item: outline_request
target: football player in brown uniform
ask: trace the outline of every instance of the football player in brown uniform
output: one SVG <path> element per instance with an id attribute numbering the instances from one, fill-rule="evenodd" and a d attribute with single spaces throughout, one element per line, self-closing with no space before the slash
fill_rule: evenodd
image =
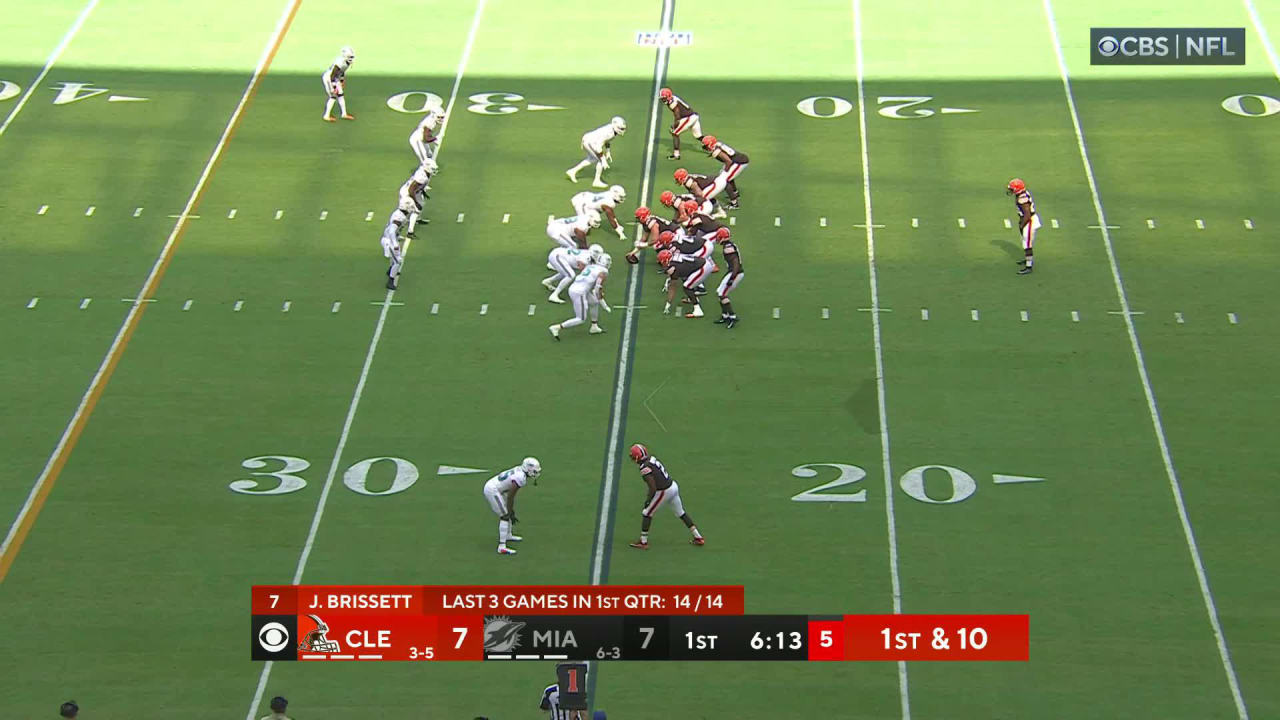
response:
<path id="1" fill-rule="evenodd" d="M 731 239 L 729 228 L 724 228 L 722 233 L 718 231 L 716 237 L 719 242 L 723 258 L 727 267 L 727 273 L 717 288 L 717 295 L 720 300 L 721 317 L 715 323 L 720 324 L 725 324 L 726 329 L 731 329 L 738 323 L 738 318 L 732 306 L 729 295 L 739 284 L 744 275 L 741 257 L 735 242 Z"/>
<path id="2" fill-rule="evenodd" d="M 749 162 L 747 155 L 722 142 L 718 141 L 715 136 L 709 135 L 702 138 L 703 145 L 713 159 L 721 160 L 725 167 L 715 179 L 713 187 L 707 195 L 708 199 L 714 198 L 720 191 L 726 190 L 729 200 L 728 207 L 736 210 L 739 206 L 738 201 L 739 195 L 735 180 L 738 175 L 745 170 Z"/>
<path id="3" fill-rule="evenodd" d="M 690 129 L 695 139 L 701 141 L 703 137 L 698 113 L 692 110 L 688 104 L 678 96 L 674 95 L 670 88 L 662 88 L 658 96 L 673 114 L 673 124 L 670 129 L 673 142 L 673 150 L 667 159 L 680 159 L 680 144 L 679 135 Z"/>
<path id="4" fill-rule="evenodd" d="M 691 544 L 701 546 L 705 544 L 705 540 L 692 519 L 685 511 L 680 496 L 680 487 L 670 476 L 664 465 L 650 453 L 644 444 L 633 444 L 629 451 L 631 459 L 639 466 L 641 475 L 647 486 L 647 494 L 642 513 L 642 529 L 639 541 L 630 543 L 630 547 L 638 549 L 648 549 L 648 537 L 653 515 L 664 504 L 670 506 L 673 513 L 678 516 L 692 534 Z"/>
<path id="5" fill-rule="evenodd" d="M 1041 224 L 1034 201 L 1023 180 L 1016 178 L 1007 183 L 1007 194 L 1014 196 L 1016 209 L 1019 215 L 1019 231 L 1024 251 L 1024 259 L 1017 263 L 1022 267 L 1018 270 L 1018 274 L 1030 274 L 1033 270 L 1033 244 L 1035 235 Z"/>

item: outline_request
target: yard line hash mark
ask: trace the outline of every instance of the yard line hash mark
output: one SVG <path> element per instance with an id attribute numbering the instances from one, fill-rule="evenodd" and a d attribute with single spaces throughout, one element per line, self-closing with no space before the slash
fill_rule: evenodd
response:
<path id="1" fill-rule="evenodd" d="M 87 217 L 93 216 L 96 210 L 96 206 L 90 205 L 92 206 L 88 206 L 84 214 Z"/>
<path id="2" fill-rule="evenodd" d="M 242 300 L 237 300 L 234 304 L 233 308 L 233 312 L 239 312 L 243 309 L 244 301 Z"/>
<path id="3" fill-rule="evenodd" d="M 528 316 L 534 316 L 536 309 L 536 305 L 530 304 L 527 312 Z"/>
<path id="4" fill-rule="evenodd" d="M 336 313 L 340 310 L 342 303 L 339 301 L 335 301 L 331 307 L 331 313 Z"/>
<path id="5" fill-rule="evenodd" d="M 271 63 L 298 8 L 301 0 L 289 0 L 243 92 L 189 197 L 182 213 L 157 257 L 132 306 L 77 406 L 0 547 L 0 583 L 2 583 L 87 422 L 147 306 L 143 301 L 154 293 L 172 257 L 188 219 L 196 206 L 217 163 Z M 97 1 L 92 0 L 72 30 L 77 29 Z M 73 33 L 69 33 L 55 54 L 59 54 Z"/>
<path id="6" fill-rule="evenodd" d="M 187 299 L 182 307 L 182 311 L 187 311 L 191 308 L 193 304 L 193 300 Z"/>
<path id="7" fill-rule="evenodd" d="M 1020 313 L 1020 320 L 1023 322 L 1029 322 L 1029 314 L 1027 310 L 1022 310 Z"/>
<path id="8" fill-rule="evenodd" d="M 80 304 L 79 307 L 80 310 L 84 310 L 88 308 L 93 298 L 84 298 Z"/>
<path id="9" fill-rule="evenodd" d="M 929 320 L 929 310 L 926 308 L 921 308 L 921 320 L 925 321 Z"/>
<path id="10" fill-rule="evenodd" d="M 34 309 L 37 305 L 39 301 L 39 297 L 32 297 L 26 306 L 27 309 Z"/>
<path id="11" fill-rule="evenodd" d="M 1175 322 L 1179 324 L 1184 324 L 1185 322 L 1184 316 L 1182 312 L 1175 312 L 1174 314 L 1175 318 Z"/>
<path id="12" fill-rule="evenodd" d="M 1109 262 L 1117 299 L 1121 306 L 1136 367 L 1147 403 L 1153 432 L 1158 443 L 1170 490 L 1197 579 L 1204 606 L 1217 646 L 1223 670 L 1240 720 L 1247 720 L 1248 712 L 1230 654 L 1187 509 L 1147 369 L 1118 264 L 1084 136 L 1058 31 L 1051 0 L 1043 0 L 1043 6 L 1067 105 L 1076 137 L 1078 151 L 1091 194 L 1092 201 Z"/>
<path id="13" fill-rule="evenodd" d="M 323 486 L 300 554 L 292 581 L 294 585 L 299 584 L 306 568 L 338 469 L 363 393 L 372 364 L 384 329 L 395 291 L 388 289 L 373 332 L 369 345 L 335 449 L 333 457 Z M 462 51 L 450 96 L 445 108 L 444 118 L 439 131 L 436 152 L 440 152 L 460 86 L 474 43 L 486 0 L 478 0 L 472 22 Z M 267 685 L 273 663 L 269 661 L 264 664 L 252 699 L 246 714 L 246 720 L 254 720 Z M 407 256 L 410 244 L 407 240 L 402 251 Z M 291 0 L 290 4 L 295 10 L 300 0 Z"/>
<path id="14" fill-rule="evenodd" d="M 132 217 L 140 217 L 142 213 L 144 208 L 142 207 L 136 207 Z"/>
<path id="15" fill-rule="evenodd" d="M 965 218 L 962 217 L 957 219 L 957 223 L 959 228 L 963 229 L 967 227 Z"/>
<path id="16" fill-rule="evenodd" d="M 1227 317 L 1230 324 L 1238 324 L 1238 318 L 1235 312 L 1230 312 L 1232 313 L 1227 313 Z"/>
<path id="17" fill-rule="evenodd" d="M 822 319 L 830 319 L 830 309 L 827 307 L 823 307 L 821 315 Z"/>
<path id="18" fill-rule="evenodd" d="M 278 209 L 275 213 L 274 218 L 276 220 L 281 220 L 283 216 L 283 210 Z"/>
<path id="19" fill-rule="evenodd" d="M 1155 220 L 1153 219 L 1147 219 L 1147 221 L 1146 221 L 1148 229 L 1155 229 L 1156 225 Z"/>
<path id="20" fill-rule="evenodd" d="M 291 301 L 284 301 L 282 308 L 282 312 L 286 313 L 290 311 L 291 307 Z"/>
<path id="21" fill-rule="evenodd" d="M 45 215 L 49 209 L 49 205 L 45 204 L 46 205 L 41 205 L 37 211 L 37 215 Z"/>
<path id="22" fill-rule="evenodd" d="M 1243 219 L 1243 223 L 1246 230 L 1254 230 L 1254 225 L 1251 219 Z"/>
<path id="23" fill-rule="evenodd" d="M 233 219 L 236 217 L 237 213 L 237 209 L 234 208 L 229 210 L 227 217 L 229 219 Z"/>
<path id="24" fill-rule="evenodd" d="M 777 216 L 775 216 L 774 221 L 774 226 L 776 227 L 780 227 L 782 223 L 781 222 L 781 218 Z"/>
<path id="25" fill-rule="evenodd" d="M 1201 230 L 1205 229 L 1205 224 L 1203 219 L 1196 219 L 1195 223 L 1197 228 Z"/>
<path id="26" fill-rule="evenodd" d="M 504 213 L 502 217 L 502 221 L 500 221 L 504 224 L 508 224 L 510 219 L 510 213 Z"/>
<path id="27" fill-rule="evenodd" d="M 822 227 L 827 227 L 828 223 L 827 222 L 827 218 L 825 217 L 820 217 L 819 222 L 819 226 Z"/>
<path id="28" fill-rule="evenodd" d="M 1057 230 L 1060 226 L 1059 220 L 1057 218 L 1053 218 L 1052 220 L 1051 218 L 1051 227 Z"/>
<path id="29" fill-rule="evenodd" d="M 480 315 L 487 315 L 489 307 L 487 303 L 481 305 L 479 312 Z"/>
<path id="30" fill-rule="evenodd" d="M 321 221 L 327 220 L 328 212 L 327 210 L 322 210 L 320 214 L 318 219 Z"/>
<path id="31" fill-rule="evenodd" d="M 374 213 L 372 211 L 368 211 L 365 217 L 365 221 L 368 222 L 372 220 L 373 218 Z"/>
<path id="32" fill-rule="evenodd" d="M 438 314 L 439 308 L 439 303 L 433 303 L 430 310 L 430 314 L 434 315 Z"/>
<path id="33" fill-rule="evenodd" d="M 979 321 L 979 311 L 976 309 L 971 309 L 971 317 L 972 321 Z"/>
<path id="34" fill-rule="evenodd" d="M 465 213 L 458 213 L 456 222 L 458 223 L 462 223 L 464 221 Z"/>
<path id="35" fill-rule="evenodd" d="M 1070 315 L 1071 315 L 1072 322 L 1080 322 L 1080 312 L 1073 310 Z"/>
<path id="36" fill-rule="evenodd" d="M 772 310 L 772 317 L 775 319 L 780 319 L 780 308 L 775 306 Z"/>

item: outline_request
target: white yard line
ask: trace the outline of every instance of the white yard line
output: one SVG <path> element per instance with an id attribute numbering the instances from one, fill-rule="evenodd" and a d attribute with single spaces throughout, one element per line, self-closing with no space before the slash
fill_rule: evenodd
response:
<path id="1" fill-rule="evenodd" d="M 163 269 L 167 265 L 188 215 L 200 196 L 237 123 L 260 80 L 261 75 L 285 27 L 293 6 L 301 0 L 289 0 L 256 65 L 255 69 L 193 189 L 181 216 L 174 226 L 119 329 L 53 451 L 38 477 L 0 547 L 0 559 L 3 559 L 58 463 L 62 460 L 102 385 L 123 351 L 126 339 L 136 325 L 147 298 L 154 290 Z M 90 4 L 82 15 L 81 23 L 94 4 Z M 69 41 L 71 32 L 64 40 Z"/>
<path id="2" fill-rule="evenodd" d="M 637 302 L 640 285 L 638 276 L 640 264 L 630 265 L 628 284 L 627 311 L 623 320 L 612 405 L 605 471 L 595 543 L 593 550 L 590 582 L 594 585 L 603 583 L 604 560 L 609 551 L 606 545 L 608 525 L 612 514 L 611 500 L 618 477 L 618 454 L 615 450 L 619 443 L 631 353 L 630 348 L 635 331 Z M 645 148 L 645 159 L 640 198 L 648 198 L 651 188 L 657 131 L 659 124 L 659 92 L 662 80 L 662 69 L 666 67 L 669 48 L 661 47 L 657 50 L 649 116 L 649 130 Z M 666 31 L 671 29 L 674 10 L 673 0 L 664 0 L 660 30 Z M 637 226 L 636 233 L 638 238 L 641 229 Z"/>
<path id="3" fill-rule="evenodd" d="M 886 523 L 892 591 L 892 605 L 894 614 L 902 613 L 902 596 L 899 566 L 894 500 L 895 491 L 891 469 L 884 366 L 875 248 L 874 232 L 867 130 L 867 119 L 864 81 L 865 77 L 861 0 L 852 0 L 856 57 L 860 149 L 870 294 L 877 393 L 885 498 Z M 902 720 L 910 720 L 909 686 L 906 662 L 898 661 L 898 674 L 901 714 Z M 964 220 L 960 219 L 960 227 L 964 227 Z"/>
<path id="4" fill-rule="evenodd" d="M 2 136 L 48 74 L 52 67 L 81 28 L 90 14 L 97 5 L 100 0 L 90 0 L 77 17 L 72 25 L 52 52 L 41 70 L 27 88 L 4 121 L 0 126 L 0 136 Z"/>
<path id="5" fill-rule="evenodd" d="M 1280 80 L 1280 62 L 1266 30 L 1252 0 L 1242 0 L 1244 6 L 1249 15 L 1254 28 L 1261 40 L 1274 75 Z"/>
<path id="6" fill-rule="evenodd" d="M 1240 720 L 1247 720 L 1248 713 L 1226 642 L 1203 562 L 1185 504 L 1180 482 L 1175 469 L 1140 344 L 1126 292 L 1121 276 L 1084 137 L 1061 44 L 1051 0 L 1042 1 L 1068 108 L 1071 116 L 1080 156 L 1109 262 L 1116 293 L 1127 330 L 1136 367 L 1146 399 L 1153 430 L 1158 443 L 1173 499 L 1198 581 L 1200 592 L 1217 645 L 1221 661 Z"/>
<path id="7" fill-rule="evenodd" d="M 307 565 L 339 466 L 367 381 L 368 376 L 384 329 L 395 291 L 388 290 L 385 297 L 347 413 L 345 417 L 336 448 L 291 582 L 295 585 L 300 583 Z M 474 43 L 485 5 L 487 0 L 478 0 L 471 24 L 457 69 L 453 86 L 438 137 L 437 154 L 441 151 L 446 130 L 459 89 Z M 264 664 L 245 720 L 253 720 L 263 697 L 273 663 L 269 661 Z M 409 245 L 407 240 L 403 252 L 407 256 Z"/>

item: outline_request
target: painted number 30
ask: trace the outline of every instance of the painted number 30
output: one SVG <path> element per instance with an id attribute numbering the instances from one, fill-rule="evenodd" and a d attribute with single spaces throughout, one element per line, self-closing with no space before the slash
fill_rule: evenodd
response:
<path id="1" fill-rule="evenodd" d="M 971 476 L 958 468 L 942 465 L 927 465 L 913 468 L 902 475 L 898 484 L 907 495 L 920 502 L 942 505 L 959 503 L 973 495 L 977 489 L 977 484 Z M 848 485 L 855 485 L 867 477 L 866 470 L 853 465 L 838 463 L 809 463 L 792 468 L 791 473 L 794 477 L 811 478 L 820 474 L 813 468 L 832 468 L 840 472 L 836 479 L 797 494 L 790 499 L 797 502 L 867 502 L 867 492 L 864 488 L 852 493 L 822 493 L 822 491 Z M 925 473 L 930 473 L 930 485 L 936 489 L 941 488 L 935 481 L 945 478 L 948 485 L 943 497 L 932 497 L 925 491 Z"/>
<path id="2" fill-rule="evenodd" d="M 238 493 L 257 496 L 270 495 L 281 495 L 299 491 L 306 487 L 307 481 L 298 475 L 310 467 L 310 462 L 300 457 L 277 455 L 265 455 L 247 459 L 242 462 L 242 467 L 253 472 L 254 479 L 240 479 L 228 484 L 231 490 Z M 419 478 L 418 467 L 406 459 L 393 457 L 377 457 L 359 461 L 348 468 L 343 477 L 344 485 L 354 492 L 368 496 L 386 496 L 402 492 L 412 486 Z M 372 490 L 368 487 L 369 475 L 374 465 L 381 462 L 391 462 L 394 466 L 395 475 L 389 487 L 383 490 Z M 278 482 L 273 486 L 267 484 L 265 478 L 273 478 Z M 274 466 L 283 466 L 276 469 L 266 469 Z"/>

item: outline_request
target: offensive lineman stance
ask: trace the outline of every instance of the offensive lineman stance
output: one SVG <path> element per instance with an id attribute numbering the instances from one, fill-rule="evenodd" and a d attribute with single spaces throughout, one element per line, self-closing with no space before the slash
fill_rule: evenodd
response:
<path id="1" fill-rule="evenodd" d="M 679 493 L 679 486 L 669 475 L 664 465 L 655 457 L 650 454 L 646 446 L 642 444 L 633 444 L 630 449 L 630 457 L 640 468 L 640 472 L 648 487 L 648 492 L 642 513 L 642 531 L 639 541 L 630 543 L 630 547 L 640 549 L 648 549 L 648 535 L 651 525 L 653 513 L 664 504 L 670 504 L 673 513 L 679 517 L 692 534 L 691 544 L 701 546 L 705 544 L 705 540 L 695 525 L 691 517 L 685 512 Z"/>
<path id="2" fill-rule="evenodd" d="M 338 57 L 322 75 L 322 80 L 327 96 L 325 111 L 323 118 L 326 122 L 337 122 L 330 115 L 335 101 L 339 104 L 342 119 L 355 120 L 354 116 L 348 113 L 345 101 L 345 73 L 349 70 L 355 59 L 355 54 L 352 48 L 343 46 Z"/>
<path id="3" fill-rule="evenodd" d="M 1017 273 L 1021 275 L 1030 274 L 1033 270 L 1033 244 L 1036 230 L 1041 227 L 1041 222 L 1036 210 L 1034 201 L 1023 180 L 1015 178 L 1008 183 L 1007 194 L 1015 196 L 1015 206 L 1019 214 L 1019 229 L 1025 258 L 1017 263 L 1021 266 Z"/>
<path id="4" fill-rule="evenodd" d="M 749 162 L 747 155 L 718 140 L 714 135 L 707 135 L 701 139 L 704 147 L 713 159 L 719 160 L 724 164 L 724 168 L 715 179 L 713 186 L 706 196 L 708 200 L 712 199 L 722 190 L 727 190 L 729 201 L 727 206 L 731 209 L 738 209 L 738 203 L 739 195 L 736 184 L 735 179 L 748 166 Z"/>
<path id="5" fill-rule="evenodd" d="M 488 480 L 484 486 L 484 496 L 494 514 L 499 517 L 499 543 L 497 549 L 498 555 L 516 555 L 517 551 L 507 547 L 507 542 L 519 542 L 523 537 L 512 534 L 512 524 L 518 522 L 515 512 L 515 497 L 520 488 L 525 487 L 529 479 L 534 480 L 534 485 L 541 472 L 540 462 L 535 457 L 526 457 L 521 464 L 502 472 Z"/>

